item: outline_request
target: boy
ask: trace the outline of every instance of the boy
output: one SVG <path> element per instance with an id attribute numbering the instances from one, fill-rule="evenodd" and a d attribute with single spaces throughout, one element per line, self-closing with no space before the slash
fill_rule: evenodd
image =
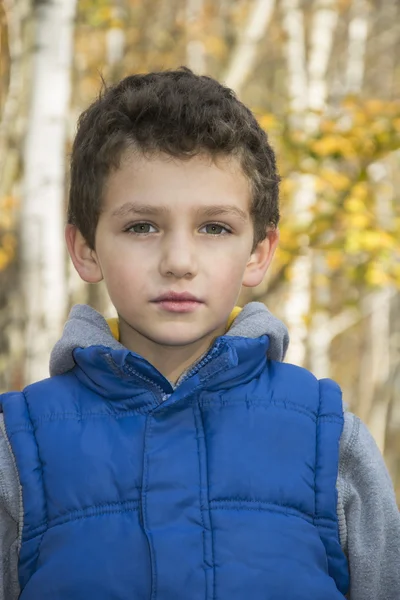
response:
<path id="1" fill-rule="evenodd" d="M 253 287 L 262 281 L 278 243 L 278 178 L 273 151 L 251 112 L 228 90 L 214 80 L 182 70 L 129 77 L 104 93 L 81 117 L 72 153 L 70 202 L 66 239 L 72 261 L 82 279 L 92 284 L 104 280 L 119 320 L 108 323 L 90 307 L 75 306 L 50 359 L 51 378 L 2 396 L 0 534 L 2 554 L 2 598 L 30 600 L 312 600 L 394 600 L 400 598 L 399 558 L 400 522 L 393 491 L 384 463 L 365 426 L 351 413 L 343 414 L 340 392 L 332 381 L 318 381 L 306 370 L 282 363 L 288 340 L 285 328 L 258 302 L 234 309 L 242 285 Z"/>

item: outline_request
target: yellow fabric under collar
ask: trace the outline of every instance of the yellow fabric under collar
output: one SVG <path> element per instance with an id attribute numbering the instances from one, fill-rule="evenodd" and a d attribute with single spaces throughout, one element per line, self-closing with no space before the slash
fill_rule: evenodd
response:
<path id="1" fill-rule="evenodd" d="M 119 327 L 118 318 L 108 318 L 107 322 L 114 338 L 119 342 Z M 240 312 L 241 312 L 242 308 L 237 305 L 232 311 L 228 319 L 227 324 L 226 331 L 228 331 L 232 325 L 233 322 Z"/>

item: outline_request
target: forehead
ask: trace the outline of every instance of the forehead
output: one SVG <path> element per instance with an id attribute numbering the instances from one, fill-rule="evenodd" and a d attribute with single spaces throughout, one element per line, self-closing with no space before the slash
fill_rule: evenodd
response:
<path id="1" fill-rule="evenodd" d="M 240 210 L 248 214 L 250 207 L 250 184 L 243 172 L 239 160 L 233 157 L 219 157 L 215 159 L 204 155 L 200 155 L 183 160 L 163 155 L 148 157 L 134 153 L 124 157 L 119 168 L 110 174 L 104 190 L 103 212 L 122 215 L 124 211 L 124 205 L 145 205 L 149 207 L 159 208 L 164 212 L 171 212 L 192 210 L 199 211 L 204 206 L 235 206 Z"/>

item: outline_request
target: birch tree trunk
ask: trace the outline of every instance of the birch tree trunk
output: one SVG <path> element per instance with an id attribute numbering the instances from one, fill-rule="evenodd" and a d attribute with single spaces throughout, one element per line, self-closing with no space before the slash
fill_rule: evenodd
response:
<path id="1" fill-rule="evenodd" d="M 308 80 L 305 47 L 305 35 L 304 16 L 299 4 L 299 0 L 283 0 L 282 4 L 283 18 L 283 26 L 287 37 L 285 51 L 286 51 L 289 103 L 291 114 L 291 121 L 292 127 L 301 128 L 304 122 L 308 98 Z M 311 272 L 311 262 L 307 246 L 299 251 L 303 254 L 297 258 L 292 266 L 290 283 L 284 309 L 286 321 L 289 329 L 291 340 L 286 359 L 290 362 L 302 365 L 305 359 L 305 343 L 307 332 L 305 317 L 309 312 L 310 306 Z M 293 199 L 292 212 L 305 228 L 311 221 L 311 215 L 310 211 L 313 194 L 312 188 L 314 184 L 311 177 L 295 174 L 296 188 Z"/>
<path id="2" fill-rule="evenodd" d="M 390 355 L 389 351 L 390 329 L 390 302 L 392 294 L 390 289 L 384 289 L 374 294 L 372 301 L 372 312 L 367 333 L 369 339 L 365 349 L 369 354 L 369 359 L 365 364 L 369 364 L 369 371 L 360 373 L 360 382 L 364 383 L 361 389 L 359 408 L 358 413 L 368 426 L 382 454 L 385 449 L 385 442 L 388 414 L 390 402 L 390 391 L 387 387 L 390 371 Z"/>
<path id="3" fill-rule="evenodd" d="M 369 423 L 376 386 L 380 381 L 380 376 L 377 372 L 377 357 L 376 350 L 380 353 L 383 349 L 383 363 L 387 362 L 381 336 L 382 332 L 386 335 L 388 326 L 385 295 L 375 293 L 362 302 L 363 306 L 367 305 L 367 310 L 371 315 L 367 321 L 367 327 L 365 331 L 365 340 L 360 365 L 357 412 L 364 421 Z M 356 94 L 361 91 L 365 70 L 365 63 L 366 47 L 369 25 L 368 20 L 369 12 L 366 0 L 353 0 L 349 30 L 349 39 L 346 78 L 346 92 Z M 383 375 L 387 377 L 387 370 L 385 366 Z M 374 336 L 377 335 L 377 345 L 375 346 Z M 382 450 L 382 438 L 379 434 L 381 448 Z"/>
<path id="4" fill-rule="evenodd" d="M 306 61 L 304 16 L 298 0 L 284 0 L 282 4 L 283 14 L 283 25 L 287 35 L 286 53 L 288 68 L 288 85 L 293 126 L 297 128 L 301 127 L 308 136 L 318 127 L 320 117 L 315 111 L 321 111 L 325 108 L 327 95 L 326 73 L 332 48 L 333 37 L 337 21 L 337 7 L 334 0 L 317 0 L 315 4 L 310 39 L 310 50 L 308 64 Z M 291 278 L 285 305 L 285 315 L 289 328 L 291 339 L 287 360 L 303 366 L 306 356 L 308 330 L 306 319 L 311 307 L 312 257 L 310 249 L 306 243 L 300 251 L 301 255 L 294 261 L 291 270 Z M 297 187 L 293 201 L 293 215 L 298 219 L 301 214 L 301 224 L 306 227 L 312 220 L 311 208 L 316 201 L 315 180 L 312 175 L 296 175 Z M 326 338 L 321 337 L 319 345 L 326 347 Z M 322 363 L 321 359 L 318 364 L 313 365 L 318 370 Z"/>
<path id="5" fill-rule="evenodd" d="M 31 9 L 30 0 L 2 0 L 2 8 L 6 23 L 9 59 L 9 79 L 2 111 L 0 118 L 0 198 L 10 197 L 16 200 L 20 198 L 20 171 L 22 160 L 21 146 L 25 132 L 30 66 L 29 54 L 32 43 L 29 28 Z M 23 312 L 21 295 L 18 289 L 18 261 L 14 262 L 1 277 L 4 287 L 0 292 L 0 303 L 1 307 L 0 322 L 0 390 L 20 389 L 22 380 L 22 368 L 24 353 L 24 342 L 22 338 L 22 317 Z M 19 212 L 16 204 L 14 211 L 15 222 L 18 222 Z"/>
<path id="6" fill-rule="evenodd" d="M 315 292 L 315 300 L 316 308 L 313 312 L 310 330 L 310 368 L 317 377 L 321 378 L 330 376 L 330 359 L 329 352 L 335 329 L 330 327 L 329 300 L 329 283 L 319 285 Z M 325 108 L 327 94 L 325 77 L 322 81 L 321 74 L 327 70 L 328 62 L 332 47 L 333 33 L 337 23 L 338 13 L 326 3 L 319 12 L 314 29 L 315 34 L 314 47 L 320 46 L 323 51 L 319 56 L 317 52 L 313 53 L 314 63 L 310 65 L 310 70 L 314 72 L 314 82 L 310 87 L 309 105 L 313 110 L 320 111 Z M 366 5 L 364 0 L 354 0 L 349 30 L 349 43 L 348 48 L 346 88 L 353 93 L 360 93 L 365 67 L 366 36 L 368 29 L 368 14 Z M 315 265 L 320 274 L 324 275 L 325 267 L 322 255 L 317 253 L 315 257 Z M 316 127 L 319 120 L 318 115 L 314 114 L 311 117 Z"/>
<path id="7" fill-rule="evenodd" d="M 8 40 L 10 59 L 10 78 L 3 111 L 0 118 L 0 196 L 11 194 L 10 190 L 18 168 L 19 158 L 18 150 L 21 131 L 21 117 L 24 92 L 24 72 L 23 65 L 24 53 L 23 22 L 27 19 L 29 12 L 29 6 L 27 1 L 3 0 L 3 9 L 6 17 L 8 33 Z"/>
<path id="8" fill-rule="evenodd" d="M 382 453 L 385 449 L 385 443 L 391 395 L 387 384 L 390 378 L 391 361 L 389 343 L 391 335 L 391 300 L 393 296 L 393 289 L 388 286 L 372 294 L 370 301 L 371 309 L 371 315 L 366 333 L 367 339 L 364 350 L 365 356 L 362 364 L 364 368 L 360 374 L 359 414 L 366 422 Z M 391 187 L 383 184 L 389 179 L 388 166 L 385 160 L 369 166 L 370 175 L 377 185 L 377 222 L 383 229 L 390 228 L 394 217 L 393 212 L 393 193 Z"/>
<path id="9" fill-rule="evenodd" d="M 234 51 L 229 65 L 225 75 L 223 78 L 225 85 L 233 89 L 239 95 L 250 73 L 256 58 L 258 44 L 265 34 L 267 28 L 272 16 L 275 5 L 275 0 L 253 0 L 253 7 L 250 12 L 242 34 Z"/>
<path id="10" fill-rule="evenodd" d="M 364 77 L 365 69 L 366 46 L 367 42 L 369 26 L 369 7 L 366 0 L 354 0 L 352 5 L 351 18 L 349 25 L 349 34 L 346 77 L 345 86 L 347 93 L 352 94 L 356 94 L 361 91 Z"/>
<path id="11" fill-rule="evenodd" d="M 63 228 L 64 214 L 63 206 L 64 194 L 66 117 L 70 96 L 70 74 L 73 39 L 73 22 L 77 0 L 50 0 L 34 4 L 35 48 L 32 64 L 31 95 L 29 117 L 24 155 L 24 175 L 21 220 L 21 283 L 24 299 L 24 314 L 26 318 L 26 333 L 25 384 L 48 376 L 48 359 L 50 350 L 60 334 L 66 311 L 65 261 Z"/>
<path id="12" fill-rule="evenodd" d="M 367 327 L 365 333 L 366 338 L 362 358 L 360 364 L 359 387 L 357 411 L 360 416 L 368 425 L 380 449 L 384 451 L 391 395 L 387 386 L 390 376 L 390 354 L 389 350 L 390 330 L 390 314 L 391 300 L 394 294 L 393 289 L 387 288 L 372 294 L 368 299 L 368 310 L 371 315 L 367 322 Z M 360 93 L 364 79 L 366 48 L 370 22 L 370 7 L 366 0 L 353 0 L 349 32 L 348 59 L 346 77 L 346 90 L 350 93 Z M 376 181 L 378 189 L 377 204 L 377 218 L 380 225 L 384 228 L 390 225 L 393 210 L 392 206 L 393 198 L 386 192 L 379 191 L 379 180 L 389 178 L 384 161 L 371 165 L 369 170 L 372 178 Z"/>
<path id="13" fill-rule="evenodd" d="M 199 22 L 202 16 L 204 0 L 186 0 L 186 17 L 188 34 L 189 38 L 186 47 L 186 58 L 187 66 L 197 74 L 203 74 L 206 70 L 206 51 L 203 42 L 198 38 L 199 28 Z"/>

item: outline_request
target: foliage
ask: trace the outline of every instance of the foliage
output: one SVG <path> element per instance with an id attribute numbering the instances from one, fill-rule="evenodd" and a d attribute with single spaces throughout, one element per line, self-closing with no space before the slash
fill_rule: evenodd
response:
<path id="1" fill-rule="evenodd" d="M 400 163 L 400 156 L 396 152 L 400 147 L 400 102 L 386 102 L 370 99 L 363 102 L 356 98 L 348 98 L 333 113 L 319 116 L 320 123 L 318 129 L 309 136 L 302 130 L 292 128 L 290 115 L 279 121 L 269 114 L 262 114 L 259 121 L 273 139 L 279 159 L 282 175 L 283 217 L 281 231 L 281 248 L 278 259 L 281 268 L 290 264 L 294 257 L 308 247 L 323 250 L 328 276 L 341 273 L 351 281 L 373 287 L 393 283 L 400 285 L 400 254 L 398 242 L 400 235 L 400 202 L 387 176 L 382 181 L 376 180 L 376 171 L 380 166 L 384 173 L 388 156 Z M 315 185 L 315 203 L 310 208 L 310 219 L 301 222 L 290 212 L 291 197 L 297 190 L 297 184 L 291 173 L 309 174 L 313 176 Z"/>
<path id="2" fill-rule="evenodd" d="M 16 248 L 15 221 L 15 216 L 16 202 L 14 198 L 10 197 L 0 198 L 0 273 L 6 269 L 11 264 L 15 257 Z"/>
<path id="3" fill-rule="evenodd" d="M 293 115 L 283 113 L 278 119 L 269 113 L 264 105 L 256 111 L 262 125 L 274 140 L 282 175 L 283 216 L 281 230 L 281 241 L 276 270 L 289 276 L 288 267 L 295 256 L 310 247 L 323 250 L 328 275 L 342 274 L 351 281 L 377 287 L 393 281 L 400 282 L 400 269 L 397 240 L 400 232 L 399 202 L 395 202 L 388 178 L 381 184 L 374 179 L 372 166 L 400 148 L 400 104 L 376 99 L 362 100 L 350 97 L 326 114 L 314 115 L 320 126 L 311 134 L 306 134 L 307 129 L 293 128 Z M 223 71 L 249 9 L 249 3 L 241 0 L 228 10 L 204 0 L 201 17 L 194 23 L 188 22 L 185 2 L 174 0 L 170 3 L 154 0 L 144 3 L 134 0 L 126 0 L 117 3 L 112 0 L 79 0 L 75 39 L 75 54 L 73 110 L 77 116 L 99 90 L 102 75 L 110 82 L 131 72 L 175 67 L 186 62 L 187 40 L 200 38 L 206 49 L 209 67 L 218 75 Z M 15 202 L 8 197 L 1 199 L 0 228 L 0 270 L 7 268 L 15 253 L 15 225 L 11 222 L 15 215 Z M 316 192 L 314 205 L 310 209 L 310 222 L 300 222 L 290 209 L 291 200 L 298 186 L 294 174 L 311 174 L 314 178 Z M 116 65 L 107 64 L 107 33 L 113 28 L 124 30 L 124 58 Z M 389 217 L 380 215 L 379 203 L 391 206 Z"/>

